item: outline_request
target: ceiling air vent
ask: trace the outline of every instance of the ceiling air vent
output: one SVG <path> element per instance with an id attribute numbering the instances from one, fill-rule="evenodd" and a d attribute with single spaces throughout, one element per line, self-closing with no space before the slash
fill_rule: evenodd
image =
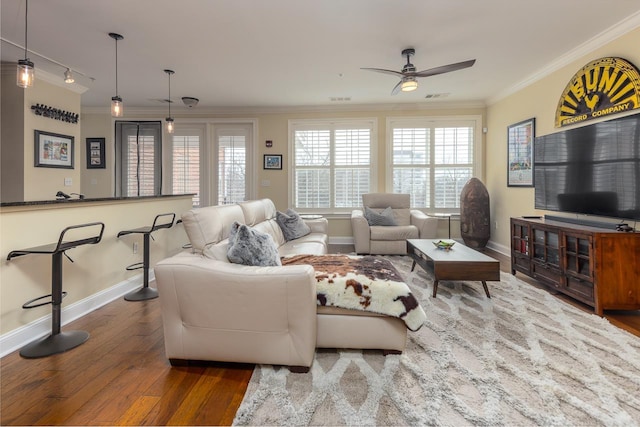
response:
<path id="1" fill-rule="evenodd" d="M 424 97 L 427 99 L 430 99 L 443 98 L 447 97 L 451 94 L 449 93 L 434 93 L 432 94 L 428 94 Z"/>

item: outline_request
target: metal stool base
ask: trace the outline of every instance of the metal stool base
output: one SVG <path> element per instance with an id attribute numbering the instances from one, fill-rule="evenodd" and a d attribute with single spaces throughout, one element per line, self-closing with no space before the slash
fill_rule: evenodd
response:
<path id="1" fill-rule="evenodd" d="M 139 301 L 153 299 L 158 297 L 158 290 L 145 286 L 124 296 L 124 299 L 128 301 Z"/>
<path id="2" fill-rule="evenodd" d="M 89 337 L 89 333 L 84 331 L 67 331 L 57 334 L 48 336 L 33 342 L 27 345 L 20 350 L 20 355 L 25 358 L 39 358 L 61 353 L 74 348 L 82 344 L 87 341 Z"/>

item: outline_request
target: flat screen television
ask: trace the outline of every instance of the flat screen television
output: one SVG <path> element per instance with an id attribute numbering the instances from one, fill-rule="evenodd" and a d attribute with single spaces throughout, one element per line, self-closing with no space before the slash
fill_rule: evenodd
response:
<path id="1" fill-rule="evenodd" d="M 536 209 L 574 213 L 625 219 L 640 220 L 640 113 L 534 138 L 534 167 L 535 205 Z"/>

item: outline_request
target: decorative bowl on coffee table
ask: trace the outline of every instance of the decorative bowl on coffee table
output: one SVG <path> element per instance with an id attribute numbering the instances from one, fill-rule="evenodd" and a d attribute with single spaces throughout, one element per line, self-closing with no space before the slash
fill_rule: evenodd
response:
<path id="1" fill-rule="evenodd" d="M 433 244 L 439 249 L 445 250 L 447 251 L 451 249 L 454 245 L 456 241 L 450 240 L 440 240 L 436 241 L 433 241 Z"/>

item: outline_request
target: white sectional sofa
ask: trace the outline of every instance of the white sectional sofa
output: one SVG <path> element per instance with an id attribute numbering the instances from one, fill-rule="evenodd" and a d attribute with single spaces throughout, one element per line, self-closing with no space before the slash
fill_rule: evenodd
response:
<path id="1" fill-rule="evenodd" d="M 281 256 L 300 254 L 327 254 L 328 223 L 324 218 L 306 221 L 312 233 L 287 243 L 275 219 L 277 210 L 270 199 L 262 199 L 238 204 L 194 209 L 182 214 L 182 222 L 193 248 L 157 263 L 155 273 L 162 311 L 166 355 L 174 365 L 190 360 L 201 360 L 286 365 L 296 371 L 307 371 L 311 365 L 316 347 L 378 349 L 396 353 L 404 350 L 407 332 L 405 324 L 398 318 L 359 311 L 317 305 L 314 269 L 309 265 L 258 267 L 230 263 L 226 256 L 229 231 L 234 221 L 251 226 L 272 236 Z"/>

